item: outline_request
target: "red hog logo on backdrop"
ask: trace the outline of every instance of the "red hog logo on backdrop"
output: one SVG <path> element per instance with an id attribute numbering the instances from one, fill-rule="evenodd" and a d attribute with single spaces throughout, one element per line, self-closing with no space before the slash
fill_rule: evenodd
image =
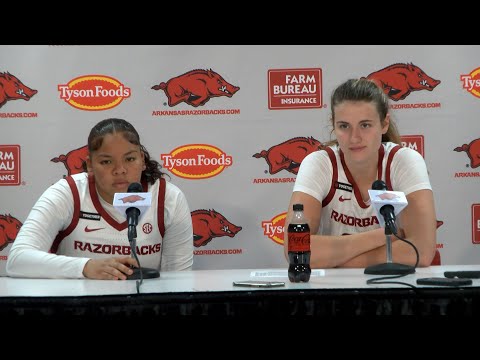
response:
<path id="1" fill-rule="evenodd" d="M 197 247 L 204 246 L 216 237 L 224 237 L 222 236 L 234 237 L 243 228 L 233 224 L 222 215 L 213 209 L 210 210 L 200 209 L 191 212 L 193 227 L 193 236 L 194 246 Z"/>
<path id="2" fill-rule="evenodd" d="M 313 152 L 323 148 L 323 145 L 317 140 L 312 137 L 296 137 L 279 144 L 273 146 L 269 149 L 267 151 L 263 150 L 259 153 L 254 154 L 252 157 L 259 158 L 265 158 L 265 159 L 269 166 L 269 173 L 273 175 L 282 170 L 286 170 L 296 175 L 300 164 L 307 155 Z"/>
<path id="3" fill-rule="evenodd" d="M 152 90 L 163 90 L 168 98 L 168 105 L 172 107 L 182 102 L 184 102 L 194 107 L 202 106 L 213 97 L 225 96 L 232 97 L 240 88 L 232 85 L 223 79 L 224 78 L 211 69 L 205 70 L 196 69 L 188 72 L 176 77 L 172 78 L 166 82 L 162 82 L 158 85 L 152 86 Z"/>
<path id="4" fill-rule="evenodd" d="M 474 140 L 468 144 L 463 144 L 462 146 L 458 147 L 455 148 L 454 151 L 461 152 L 465 151 L 467 154 L 470 160 L 470 167 L 473 168 L 477 168 L 480 164 L 480 138 Z"/>
<path id="5" fill-rule="evenodd" d="M 84 172 L 83 165 L 86 160 L 88 153 L 88 146 L 84 146 L 73 150 L 64 155 L 63 154 L 49 160 L 55 163 L 62 162 L 68 171 L 68 176 Z"/>
<path id="6" fill-rule="evenodd" d="M 424 73 L 422 69 L 411 63 L 404 64 L 402 63 L 397 63 L 375 72 L 368 75 L 367 78 L 372 80 L 383 89 L 390 99 L 396 101 L 405 99 L 411 92 L 415 91 L 426 90 L 431 91 L 442 82 L 440 80 L 436 80 Z"/>
<path id="7" fill-rule="evenodd" d="M 121 200 L 124 204 L 127 203 L 135 203 L 135 202 L 144 200 L 146 199 L 140 196 L 135 194 L 136 195 L 131 195 L 118 199 Z"/>
<path id="8" fill-rule="evenodd" d="M 23 224 L 17 219 L 9 214 L 9 215 L 0 215 L 0 251 L 4 249 L 9 243 L 13 243 L 20 229 Z"/>
<path id="9" fill-rule="evenodd" d="M 38 91 L 30 88 L 23 84 L 18 78 L 11 74 L 7 72 L 0 73 L 0 108 L 5 105 L 7 101 L 12 100 L 16 100 L 21 99 L 29 101 L 31 97 L 35 95 Z"/>
<path id="10" fill-rule="evenodd" d="M 397 198 L 399 198 L 401 197 L 395 194 L 389 193 L 383 193 L 381 194 L 377 194 L 376 197 L 380 198 L 382 200 L 393 200 Z"/>

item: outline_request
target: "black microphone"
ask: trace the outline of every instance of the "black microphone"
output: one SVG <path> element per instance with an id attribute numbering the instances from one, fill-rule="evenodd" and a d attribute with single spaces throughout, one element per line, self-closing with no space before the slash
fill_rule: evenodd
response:
<path id="1" fill-rule="evenodd" d="M 391 204 L 387 204 L 380 207 L 379 213 L 383 216 L 385 223 L 385 234 L 389 235 L 397 233 L 396 223 L 395 208 Z M 380 180 L 375 180 L 372 185 L 372 190 L 387 190 L 387 187 L 384 181 Z"/>
<path id="2" fill-rule="evenodd" d="M 133 207 L 126 208 L 128 209 L 124 212 L 126 213 L 129 230 L 130 231 L 131 227 L 136 227 L 138 224 L 139 214 L 140 216 L 140 210 L 136 207 L 131 206 Z M 138 193 L 143 191 L 143 189 L 140 183 L 134 182 L 129 185 L 128 188 L 127 192 L 130 193 Z M 135 232 L 134 235 L 136 238 L 136 228 L 135 230 L 131 230 Z"/>
<path id="3" fill-rule="evenodd" d="M 397 233 L 396 222 L 396 213 L 398 214 L 408 203 L 403 193 L 403 199 L 392 191 L 387 191 L 387 187 L 384 181 L 380 180 L 375 180 L 372 185 L 372 190 L 377 191 L 383 191 L 379 194 L 373 194 L 369 192 L 371 201 L 371 205 L 375 207 L 378 213 L 384 218 L 385 224 L 386 246 L 386 263 L 377 264 L 365 268 L 364 274 L 385 275 L 403 275 L 410 274 L 415 272 L 415 267 L 407 265 L 392 262 L 392 248 L 391 235 Z M 394 204 L 385 203 L 389 201 Z"/>
<path id="4" fill-rule="evenodd" d="M 136 250 L 136 243 L 137 233 L 136 228 L 141 217 L 148 209 L 152 204 L 151 193 L 144 192 L 141 184 L 137 182 L 129 184 L 127 193 L 115 193 L 113 204 L 115 208 L 126 216 L 128 225 L 128 239 L 130 243 L 132 257 L 137 261 L 139 268 L 133 268 L 133 274 L 127 276 L 127 280 L 136 279 L 134 280 L 140 279 L 140 283 L 137 282 L 137 292 L 143 279 L 156 278 L 160 276 L 159 271 L 155 269 L 142 267 L 138 258 Z M 137 206 L 132 206 L 134 204 Z"/>

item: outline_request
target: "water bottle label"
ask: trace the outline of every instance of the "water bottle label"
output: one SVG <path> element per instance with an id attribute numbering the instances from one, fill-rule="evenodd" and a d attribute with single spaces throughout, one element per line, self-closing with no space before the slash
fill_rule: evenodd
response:
<path id="1" fill-rule="evenodd" d="M 288 236 L 288 251 L 299 252 L 310 251 L 310 233 L 308 232 L 306 233 L 289 233 Z"/>

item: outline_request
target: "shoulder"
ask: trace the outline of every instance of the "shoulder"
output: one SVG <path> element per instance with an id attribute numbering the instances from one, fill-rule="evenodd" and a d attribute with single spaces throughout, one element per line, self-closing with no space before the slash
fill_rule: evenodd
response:
<path id="1" fill-rule="evenodd" d="M 172 183 L 167 180 L 165 180 L 166 184 L 165 183 L 166 189 L 166 193 L 169 194 L 174 194 L 172 195 L 179 194 L 183 194 L 183 192 L 179 187 Z"/>
<path id="2" fill-rule="evenodd" d="M 185 197 L 185 196 L 182 190 L 177 186 L 166 179 L 164 179 L 165 181 L 165 200 L 170 199 L 174 201 L 180 197 Z M 160 179 L 157 179 L 154 184 L 153 184 L 151 189 L 155 192 L 158 192 L 160 188 Z"/>
<path id="3" fill-rule="evenodd" d="M 89 178 L 87 173 L 78 173 L 80 174 L 75 174 L 67 177 L 59 181 L 58 183 L 61 187 L 67 189 L 70 193 L 76 186 L 76 189 L 79 193 L 88 192 L 89 182 Z"/>
<path id="4" fill-rule="evenodd" d="M 309 163 L 307 162 L 314 163 L 321 163 L 327 161 L 329 161 L 329 156 L 326 149 L 321 149 L 321 150 L 317 150 L 309 154 L 303 159 L 302 163 L 303 165 L 303 162 Z M 337 152 L 334 148 L 329 147 L 329 149 L 332 149 L 334 154 L 338 153 Z"/>
<path id="5" fill-rule="evenodd" d="M 88 185 L 88 174 L 86 173 L 78 173 L 80 174 L 76 174 L 69 176 L 65 177 L 59 180 L 55 183 L 50 186 L 49 189 L 53 190 L 62 191 L 70 191 L 69 179 L 70 177 L 71 181 L 77 185 L 77 187 L 82 186 L 82 184 Z"/>
<path id="6" fill-rule="evenodd" d="M 88 179 L 85 174 L 78 176 L 74 175 L 69 177 L 73 182 L 77 189 L 74 191 L 67 180 L 68 177 L 60 179 L 56 182 L 48 187 L 43 193 L 39 200 L 41 201 L 45 201 L 49 204 L 51 204 L 54 206 L 59 206 L 63 204 L 67 204 L 73 203 L 74 197 L 74 193 L 81 191 L 82 187 L 77 180 L 81 179 L 83 177 L 87 179 L 86 183 L 88 187 Z"/>
<path id="7" fill-rule="evenodd" d="M 71 178 L 76 182 L 82 183 L 83 182 L 88 182 L 88 173 L 84 172 L 76 174 L 72 175 L 71 174 Z"/>
<path id="8" fill-rule="evenodd" d="M 401 147 L 397 150 L 397 151 L 394 157 L 397 161 L 406 162 L 424 162 L 424 159 L 422 155 L 417 151 L 413 149 L 406 147 L 402 147 L 399 145 L 396 145 Z"/>
<path id="9" fill-rule="evenodd" d="M 190 210 L 187 198 L 183 191 L 179 187 L 165 179 L 165 197 L 164 208 L 167 213 L 174 214 L 180 218 L 185 218 L 182 215 L 186 216 L 186 214 L 190 215 Z"/>

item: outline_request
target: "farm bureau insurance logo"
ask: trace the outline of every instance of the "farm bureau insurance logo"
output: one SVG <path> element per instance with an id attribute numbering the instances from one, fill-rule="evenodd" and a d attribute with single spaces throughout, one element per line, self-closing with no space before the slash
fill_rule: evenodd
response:
<path id="1" fill-rule="evenodd" d="M 182 102 L 194 107 L 202 106 L 214 97 L 225 96 L 231 98 L 240 88 L 229 83 L 219 74 L 212 70 L 195 69 L 178 76 L 170 79 L 166 82 L 161 82 L 157 85 L 150 87 L 154 90 L 163 90 L 168 99 L 168 105 L 171 107 L 175 106 Z"/>
<path id="2" fill-rule="evenodd" d="M 367 77 L 367 79 L 373 80 L 378 86 L 382 88 L 387 96 L 392 100 L 397 101 L 405 99 L 411 92 L 424 90 L 431 91 L 442 82 L 433 78 L 428 75 L 419 67 L 411 63 L 396 63 L 374 72 L 370 73 Z"/>
<path id="3" fill-rule="evenodd" d="M 303 69 L 282 69 L 268 70 L 268 106 L 270 110 L 289 109 L 300 109 L 321 108 L 325 106 L 322 103 L 322 72 L 321 68 L 307 68 Z"/>
<path id="4" fill-rule="evenodd" d="M 286 217 L 287 213 L 285 212 L 275 216 L 275 217 L 268 221 L 262 221 L 262 227 L 264 231 L 264 235 L 265 235 L 276 243 L 282 245 L 284 244 L 284 229 Z"/>
<path id="5" fill-rule="evenodd" d="M 0 145 L 0 186 L 5 185 L 20 185 L 21 181 L 20 174 L 21 165 L 20 162 L 20 145 Z"/>
<path id="6" fill-rule="evenodd" d="M 460 75 L 460 79 L 462 82 L 462 87 L 470 93 L 476 97 L 480 98 L 480 67 L 478 67 L 469 74 Z"/>
<path id="7" fill-rule="evenodd" d="M 231 166 L 233 162 L 232 156 L 228 155 L 220 149 L 212 145 L 202 144 L 191 144 L 178 147 L 169 154 L 161 154 L 161 158 L 163 162 L 164 167 L 174 174 L 182 178 L 197 180 L 213 177 L 218 175 L 227 167 Z"/>
<path id="8" fill-rule="evenodd" d="M 466 152 L 469 159 L 469 163 L 467 163 L 464 167 L 474 169 L 480 166 L 480 137 L 472 141 L 468 144 L 463 144 L 452 149 L 457 152 Z M 480 172 L 476 171 L 468 171 L 464 172 L 456 172 L 454 178 L 462 177 L 480 177 Z"/>
<path id="9" fill-rule="evenodd" d="M 131 96 L 131 89 L 118 81 L 117 79 L 103 75 L 84 75 L 74 79 L 65 85 L 58 85 L 58 90 L 60 93 L 60 98 L 73 107 L 81 110 L 92 111 L 100 111 L 110 109 L 119 105 L 125 99 Z"/>
<path id="10" fill-rule="evenodd" d="M 475 244 L 480 244 L 480 204 L 472 204 L 472 243 Z"/>

